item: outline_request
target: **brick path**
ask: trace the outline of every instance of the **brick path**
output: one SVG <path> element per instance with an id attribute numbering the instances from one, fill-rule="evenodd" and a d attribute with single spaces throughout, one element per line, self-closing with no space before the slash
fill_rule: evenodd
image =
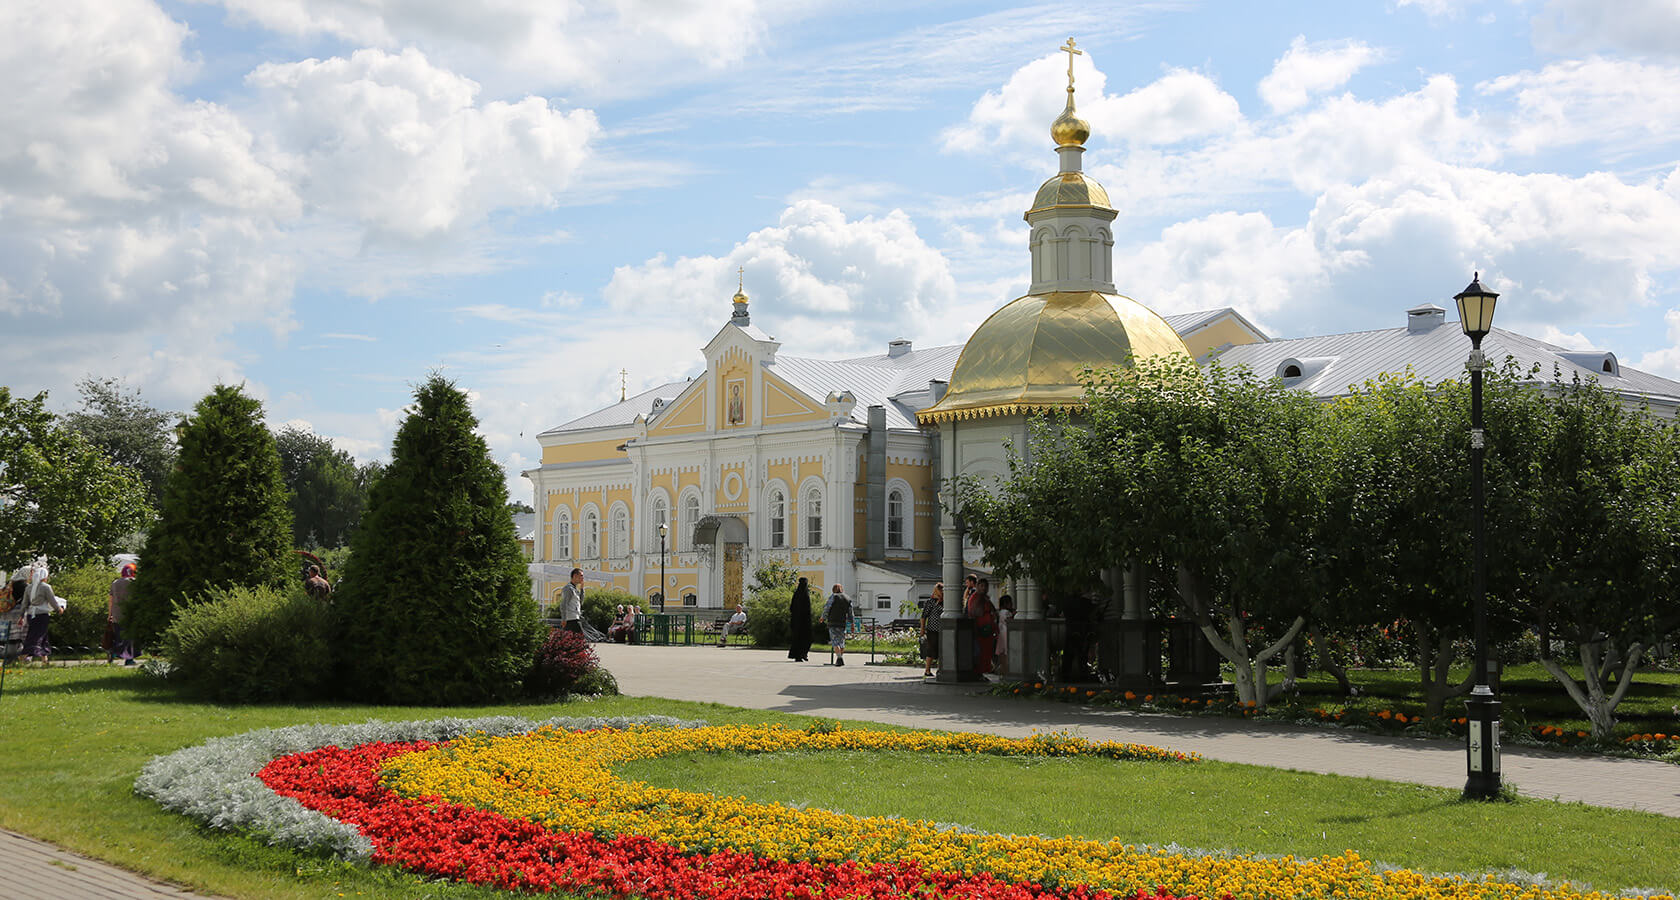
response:
<path id="1" fill-rule="evenodd" d="M 195 894 L 178 887 L 146 879 L 138 875 L 102 862 L 76 855 L 26 836 L 0 830 L 0 895 L 10 900 L 79 900 L 95 898 L 114 898 L 118 900 L 159 900 L 163 898 L 202 898 L 208 895 Z"/>

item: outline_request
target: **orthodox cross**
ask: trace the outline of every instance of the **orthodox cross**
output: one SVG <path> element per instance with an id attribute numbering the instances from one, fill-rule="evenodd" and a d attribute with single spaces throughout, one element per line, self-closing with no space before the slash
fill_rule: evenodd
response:
<path id="1" fill-rule="evenodd" d="M 1071 93 L 1074 89 L 1074 72 L 1073 67 L 1075 55 L 1083 55 L 1084 51 L 1077 49 L 1075 40 L 1070 36 L 1064 46 L 1059 49 L 1069 54 L 1068 71 L 1068 91 Z"/>
<path id="2" fill-rule="evenodd" d="M 738 268 L 738 293 L 744 292 L 744 266 Z"/>
<path id="3" fill-rule="evenodd" d="M 621 402 L 625 400 L 627 396 L 626 392 L 627 384 L 627 369 L 621 369 L 620 373 L 621 381 Z"/>

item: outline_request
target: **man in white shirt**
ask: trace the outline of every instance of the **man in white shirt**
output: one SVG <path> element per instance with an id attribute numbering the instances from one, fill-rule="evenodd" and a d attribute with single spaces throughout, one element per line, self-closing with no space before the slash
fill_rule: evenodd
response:
<path id="1" fill-rule="evenodd" d="M 741 634 L 746 633 L 747 614 L 743 605 L 738 605 L 735 612 L 726 623 L 721 633 L 718 645 L 720 648 L 726 646 L 727 636 L 732 633 Z"/>
<path id="2" fill-rule="evenodd" d="M 583 634 L 581 619 L 582 603 L 584 594 L 582 569 L 574 568 L 570 574 L 570 583 L 564 586 L 561 593 L 560 616 L 562 629 L 572 631 L 579 634 Z"/>

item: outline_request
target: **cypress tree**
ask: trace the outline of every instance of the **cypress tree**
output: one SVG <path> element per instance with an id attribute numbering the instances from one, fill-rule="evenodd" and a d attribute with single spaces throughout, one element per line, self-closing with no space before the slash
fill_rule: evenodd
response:
<path id="1" fill-rule="evenodd" d="M 470 704 L 516 696 L 532 666 L 541 631 L 525 565 L 506 506 L 507 495 L 503 471 L 491 458 L 464 393 L 435 374 L 416 391 L 415 402 L 394 439 L 390 464 L 372 488 L 361 524 L 351 537 L 352 552 L 335 594 L 334 607 L 339 620 L 339 660 L 344 689 L 355 700 L 410 704 Z"/>
<path id="2" fill-rule="evenodd" d="M 265 426 L 262 405 L 239 388 L 220 384 L 198 403 L 178 434 L 179 454 L 165 485 L 161 514 L 142 551 L 140 570 L 128 611 L 131 633 L 140 641 L 154 641 L 173 620 L 173 603 L 195 603 L 212 587 L 283 587 L 296 581 L 291 554 L 291 516 L 274 438 Z"/>

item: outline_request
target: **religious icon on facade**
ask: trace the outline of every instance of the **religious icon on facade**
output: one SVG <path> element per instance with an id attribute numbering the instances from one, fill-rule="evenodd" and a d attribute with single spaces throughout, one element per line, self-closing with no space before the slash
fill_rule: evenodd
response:
<path id="1" fill-rule="evenodd" d="M 732 425 L 744 423 L 743 384 L 738 381 L 728 384 L 728 423 Z"/>

